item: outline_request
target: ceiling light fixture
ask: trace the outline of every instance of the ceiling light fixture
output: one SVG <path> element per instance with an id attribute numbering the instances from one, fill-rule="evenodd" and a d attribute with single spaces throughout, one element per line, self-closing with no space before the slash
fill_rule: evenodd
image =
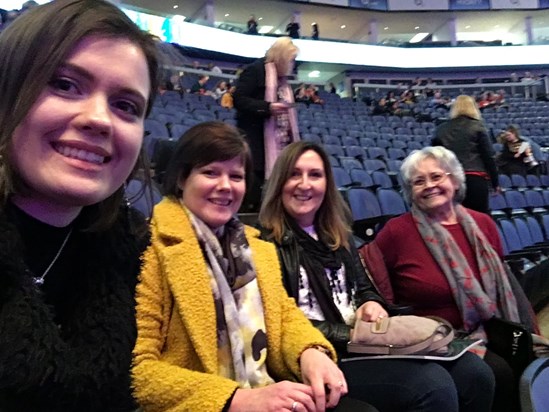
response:
<path id="1" fill-rule="evenodd" d="M 388 30 L 389 29 L 388 25 L 387 27 L 384 27 L 384 30 Z"/>
<path id="2" fill-rule="evenodd" d="M 177 9 L 179 6 L 177 4 L 172 7 L 175 9 Z"/>
<path id="3" fill-rule="evenodd" d="M 308 77 L 312 78 L 316 78 L 320 77 L 320 71 L 316 70 L 315 70 L 308 73 Z"/>
<path id="4" fill-rule="evenodd" d="M 419 26 L 415 26 L 415 30 L 418 30 L 420 27 Z"/>
<path id="5" fill-rule="evenodd" d="M 466 28 L 464 29 L 468 29 L 472 26 L 468 25 L 464 27 Z"/>
<path id="6" fill-rule="evenodd" d="M 223 16 L 228 17 L 231 15 L 228 13 L 227 13 Z"/>
<path id="7" fill-rule="evenodd" d="M 263 20 L 263 17 L 259 17 L 258 20 L 259 21 Z"/>
<path id="8" fill-rule="evenodd" d="M 346 27 L 346 25 L 341 25 L 340 27 L 341 29 L 345 29 Z"/>

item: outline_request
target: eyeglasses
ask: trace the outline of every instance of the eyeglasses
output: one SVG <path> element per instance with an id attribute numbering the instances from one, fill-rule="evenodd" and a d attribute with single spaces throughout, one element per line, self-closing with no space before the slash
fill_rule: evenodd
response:
<path id="1" fill-rule="evenodd" d="M 411 181 L 411 185 L 415 188 L 421 189 L 425 187 L 429 181 L 436 185 L 443 182 L 452 174 L 448 172 L 442 173 L 444 172 L 437 172 L 431 173 L 428 177 L 422 176 L 415 177 Z"/>

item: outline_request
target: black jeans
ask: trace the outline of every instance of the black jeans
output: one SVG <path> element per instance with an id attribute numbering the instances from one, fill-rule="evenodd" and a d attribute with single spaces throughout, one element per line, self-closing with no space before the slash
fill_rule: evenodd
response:
<path id="1" fill-rule="evenodd" d="M 340 367 L 346 377 L 349 389 L 348 397 L 370 403 L 382 412 L 455 412 L 459 411 L 476 412 L 486 412 L 490 410 L 493 401 L 495 382 L 493 373 L 486 363 L 475 354 L 466 353 L 456 361 L 429 361 L 396 359 L 384 360 L 358 360 L 340 363 Z"/>
<path id="2" fill-rule="evenodd" d="M 463 206 L 486 214 L 489 214 L 489 200 L 490 182 L 483 177 L 475 175 L 470 175 L 466 174 L 466 196 L 462 203 Z"/>

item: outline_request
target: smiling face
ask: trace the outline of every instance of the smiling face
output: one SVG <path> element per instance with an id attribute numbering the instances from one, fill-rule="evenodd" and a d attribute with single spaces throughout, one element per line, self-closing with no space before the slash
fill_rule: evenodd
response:
<path id="1" fill-rule="evenodd" d="M 443 169 L 435 159 L 428 157 L 419 163 L 411 177 L 412 187 L 412 191 L 411 196 L 412 202 L 429 215 L 445 214 L 449 211 L 453 210 L 454 198 L 458 186 L 455 182 L 452 176 L 447 175 L 447 171 Z M 413 181 L 424 182 L 423 186 L 415 185 Z M 432 181 L 440 179 L 438 183 Z"/>
<path id="2" fill-rule="evenodd" d="M 229 160 L 213 162 L 201 167 L 194 168 L 186 179 L 179 186 L 183 192 L 182 199 L 184 205 L 195 215 L 211 228 L 216 229 L 227 223 L 240 207 L 246 190 L 245 171 L 241 156 Z"/>
<path id="3" fill-rule="evenodd" d="M 314 150 L 308 150 L 301 155 L 295 164 L 290 176 L 283 187 L 282 196 L 282 202 L 287 213 L 296 220 L 301 227 L 311 226 L 314 222 L 315 217 L 318 210 L 322 204 L 326 191 L 326 178 L 324 166 L 322 159 Z"/>
<path id="4" fill-rule="evenodd" d="M 10 148 L 15 170 L 27 188 L 23 194 L 15 194 L 13 201 L 36 218 L 47 221 L 47 216 L 40 216 L 41 211 L 46 214 L 55 209 L 58 214 L 76 216 L 82 207 L 100 202 L 108 197 L 121 187 L 135 165 L 143 139 L 144 119 L 150 88 L 149 74 L 146 59 L 140 48 L 127 40 L 89 36 L 80 41 L 57 70 L 22 122 L 15 130 Z"/>

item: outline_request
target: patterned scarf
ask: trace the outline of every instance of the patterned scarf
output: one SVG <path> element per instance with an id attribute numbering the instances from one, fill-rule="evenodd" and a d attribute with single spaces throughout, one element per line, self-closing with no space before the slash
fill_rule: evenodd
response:
<path id="1" fill-rule="evenodd" d="M 480 338 L 486 338 L 481 324 L 494 316 L 516 322 L 520 322 L 516 299 L 511 286 L 506 269 L 499 257 L 474 220 L 460 204 L 455 207 L 458 222 L 461 226 L 474 252 L 480 272 L 480 279 L 476 278 L 464 255 L 450 233 L 445 229 L 443 225 L 433 220 L 416 206 L 412 206 L 412 213 L 416 226 L 426 245 L 448 281 L 454 298 L 462 316 L 465 331 L 471 333 Z"/>
<path id="2" fill-rule="evenodd" d="M 293 142 L 300 140 L 298 128 L 297 112 L 295 108 L 290 108 L 287 114 L 282 114 L 275 116 L 271 116 L 265 120 L 264 127 L 265 167 L 265 179 L 269 178 L 276 159 L 284 147 Z M 285 77 L 278 78 L 275 63 L 265 63 L 266 80 L 265 78 L 265 101 L 270 102 L 279 102 L 293 103 L 294 99 L 293 92 Z"/>
<path id="3" fill-rule="evenodd" d="M 269 375 L 266 366 L 267 352 L 267 340 L 263 306 L 251 253 L 244 231 L 244 225 L 234 217 L 223 227 L 222 245 L 217 237 L 207 225 L 185 208 L 202 249 L 209 270 L 211 287 L 215 303 L 217 323 L 218 357 L 218 374 L 238 382 L 241 388 L 253 388 L 275 383 Z"/>
<path id="4" fill-rule="evenodd" d="M 309 288 L 308 292 L 313 294 L 317 301 L 326 320 L 333 323 L 346 323 L 334 300 L 337 293 L 346 289 L 349 300 L 346 304 L 350 306 L 354 305 L 353 299 L 355 292 L 352 288 L 352 281 L 340 282 L 337 276 L 338 271 L 345 269 L 346 279 L 356 279 L 353 273 L 354 267 L 350 253 L 343 246 L 334 252 L 323 239 L 316 240 L 302 229 L 293 218 L 287 218 L 288 225 L 295 237 L 299 252 L 299 263 L 304 269 L 308 278 Z M 309 295 L 309 305 L 311 305 L 311 299 Z M 302 283 L 300 279 L 300 289 Z"/>

